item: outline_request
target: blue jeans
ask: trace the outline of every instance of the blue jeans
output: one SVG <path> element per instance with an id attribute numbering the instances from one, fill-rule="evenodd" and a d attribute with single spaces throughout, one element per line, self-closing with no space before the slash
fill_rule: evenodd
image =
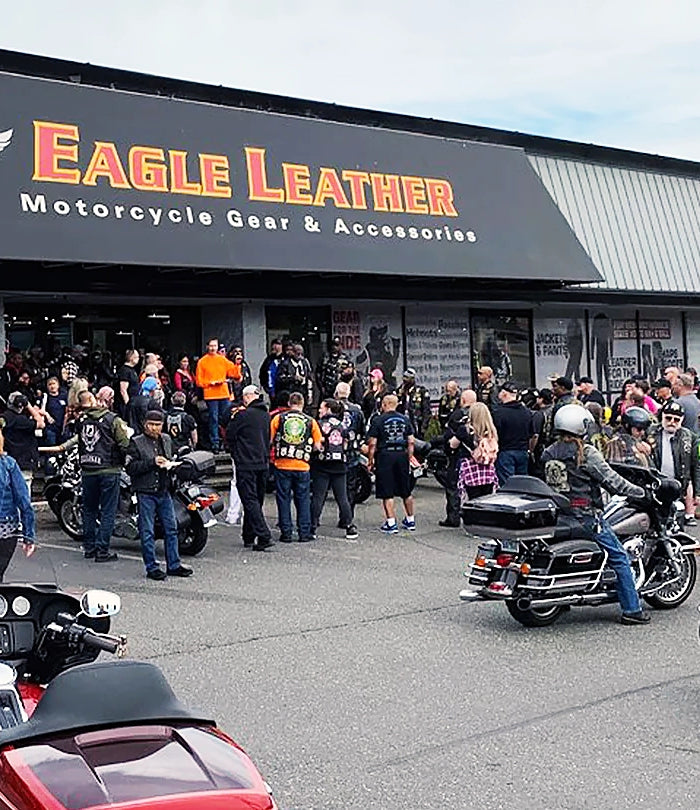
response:
<path id="1" fill-rule="evenodd" d="M 501 486 L 513 475 L 528 475 L 528 452 L 525 450 L 501 450 L 498 454 L 495 465 L 498 481 Z"/>
<path id="2" fill-rule="evenodd" d="M 310 480 L 310 471 L 284 470 L 277 468 L 275 472 L 276 493 L 279 527 L 283 537 L 291 537 L 293 530 L 291 511 L 292 497 L 296 508 L 300 538 L 306 538 L 312 536 L 311 517 Z"/>
<path id="3" fill-rule="evenodd" d="M 156 516 L 160 519 L 164 532 L 164 542 L 167 571 L 177 569 L 180 565 L 177 525 L 172 498 L 168 492 L 154 494 L 146 493 L 138 493 L 138 504 L 139 510 L 138 525 L 144 563 L 148 573 L 159 568 L 155 550 L 155 522 Z"/>
<path id="4" fill-rule="evenodd" d="M 228 399 L 211 399 L 206 401 L 209 417 L 209 434 L 212 451 L 220 448 L 221 442 L 219 434 L 219 426 L 223 424 L 230 409 L 231 404 Z"/>
<path id="5" fill-rule="evenodd" d="M 617 579 L 616 587 L 623 614 L 638 613 L 642 609 L 636 589 L 628 555 L 608 522 L 602 519 L 600 521 L 600 531 L 595 532 L 596 520 L 592 517 L 587 517 L 583 520 L 583 524 L 591 533 L 591 538 L 608 553 L 608 562 L 615 572 Z"/>
<path id="6" fill-rule="evenodd" d="M 82 480 L 82 502 L 84 535 L 83 544 L 85 552 L 95 552 L 100 555 L 109 553 L 110 540 L 114 527 L 115 519 L 119 498 L 119 474 L 99 474 L 97 475 L 83 475 Z"/>

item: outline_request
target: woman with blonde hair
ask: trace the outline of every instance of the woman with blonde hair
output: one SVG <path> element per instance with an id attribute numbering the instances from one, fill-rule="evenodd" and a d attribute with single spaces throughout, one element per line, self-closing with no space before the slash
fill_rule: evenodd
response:
<path id="1" fill-rule="evenodd" d="M 458 489 L 462 500 L 472 499 L 492 493 L 497 485 L 495 463 L 498 452 L 498 436 L 491 414 L 487 406 L 482 403 L 476 403 L 470 406 L 468 414 L 458 427 L 450 441 L 450 446 L 462 455 L 458 476 Z"/>
<path id="2" fill-rule="evenodd" d="M 81 392 L 89 389 L 88 380 L 82 377 L 77 377 L 71 384 L 68 393 L 64 424 L 63 434 L 64 438 L 68 438 L 76 434 L 77 418 L 80 412 L 79 396 Z"/>

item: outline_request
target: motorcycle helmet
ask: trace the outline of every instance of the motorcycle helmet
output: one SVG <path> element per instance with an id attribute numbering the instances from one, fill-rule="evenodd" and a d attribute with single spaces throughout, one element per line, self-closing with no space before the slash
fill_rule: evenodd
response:
<path id="1" fill-rule="evenodd" d="M 561 432 L 581 437 L 587 436 L 588 428 L 594 421 L 592 414 L 585 408 L 579 404 L 567 404 L 558 409 L 554 417 L 554 422 L 553 426 L 555 431 Z"/>
<path id="2" fill-rule="evenodd" d="M 20 392 L 16 391 L 9 395 L 7 403 L 9 409 L 17 413 L 21 413 L 28 405 L 28 400 L 26 396 Z"/>
<path id="3" fill-rule="evenodd" d="M 633 427 L 642 430 L 647 430 L 651 424 L 651 417 L 648 411 L 641 407 L 637 406 L 633 406 L 626 409 L 621 418 L 621 423 L 624 428 L 629 431 Z"/>

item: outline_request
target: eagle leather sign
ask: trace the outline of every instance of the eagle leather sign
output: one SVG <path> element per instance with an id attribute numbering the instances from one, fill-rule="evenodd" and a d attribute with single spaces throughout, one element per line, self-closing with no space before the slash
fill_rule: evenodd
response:
<path id="1" fill-rule="evenodd" d="M 523 150 L 130 93 L 0 73 L 0 258 L 262 270 L 308 270 L 424 276 L 534 279 L 554 282 L 598 281 L 600 276 L 528 162 Z"/>

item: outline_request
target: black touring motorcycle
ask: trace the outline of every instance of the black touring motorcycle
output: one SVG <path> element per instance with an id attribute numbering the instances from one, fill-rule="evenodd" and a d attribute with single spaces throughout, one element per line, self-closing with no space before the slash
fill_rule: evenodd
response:
<path id="1" fill-rule="evenodd" d="M 460 599 L 467 601 L 503 601 L 511 616 L 527 627 L 540 627 L 552 624 L 571 606 L 594 606 L 616 602 L 616 575 L 607 565 L 607 553 L 586 535 L 565 498 L 539 479 L 528 476 L 512 476 L 497 493 L 476 499 L 465 506 L 464 517 L 467 533 L 480 541 L 475 560 L 466 573 L 470 587 L 460 592 Z M 632 501 L 622 496 L 612 496 L 603 513 L 629 555 L 638 593 L 649 605 L 661 610 L 677 608 L 691 595 L 697 576 L 695 552 L 700 549 L 700 543 L 682 530 L 684 510 L 679 483 L 647 468 L 612 464 L 619 474 L 646 490 L 644 501 Z"/>
<path id="2" fill-rule="evenodd" d="M 183 451 L 178 454 L 178 464 L 170 472 L 170 488 L 173 498 L 178 529 L 180 554 L 191 556 L 201 553 L 208 541 L 208 529 L 217 523 L 216 516 L 224 509 L 224 502 L 216 490 L 204 484 L 203 480 L 215 471 L 215 459 L 213 454 L 207 451 Z M 82 482 L 77 448 L 69 451 L 62 460 L 52 457 L 49 462 L 55 468 L 45 484 L 44 495 L 50 507 L 57 517 L 62 530 L 74 540 L 83 541 L 82 510 Z M 113 535 L 134 541 L 139 537 L 137 496 L 132 492 L 130 478 L 123 469 L 120 474 L 120 489 L 119 502 Z M 158 520 L 155 527 L 156 539 L 163 539 L 164 533 Z"/>

